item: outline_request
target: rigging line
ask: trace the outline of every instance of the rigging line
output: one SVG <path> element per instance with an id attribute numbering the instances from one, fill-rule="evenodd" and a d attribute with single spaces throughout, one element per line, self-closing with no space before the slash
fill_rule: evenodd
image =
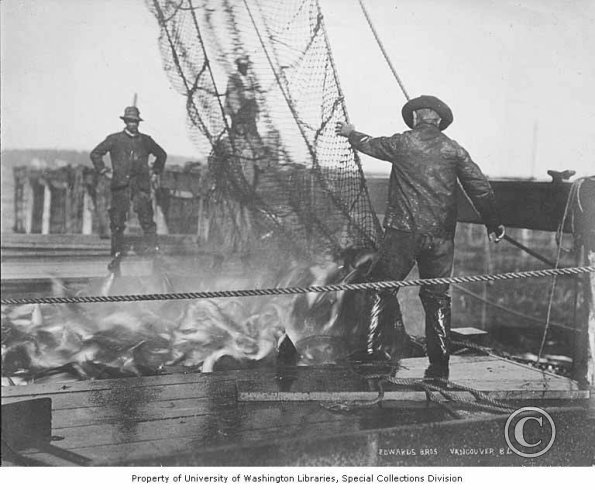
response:
<path id="1" fill-rule="evenodd" d="M 389 66 L 396 80 L 408 101 L 410 98 L 406 91 L 402 82 L 385 50 L 383 45 L 364 5 L 362 0 L 358 0 L 369 26 Z M 554 263 L 548 259 L 518 242 L 507 235 L 503 235 L 503 239 L 532 256 L 553 267 L 557 268 L 558 262 Z M 461 192 L 473 211 L 479 219 L 483 219 L 478 211 L 459 180 L 457 179 L 458 186 Z"/>
<path id="2" fill-rule="evenodd" d="M 382 44 L 367 12 L 362 0 L 358 1 L 371 30 L 389 66 L 401 89 L 408 100 L 410 99 L 403 85 Z M 545 327 L 538 355 L 539 360 L 543 352 L 551 318 L 551 313 L 555 288 L 557 277 L 553 275 Z M 504 235 L 504 239 L 515 246 L 548 264 L 552 265 L 550 261 L 544 257 L 532 251 L 518 242 Z M 573 185 L 572 191 L 569 195 L 566 204 L 563 218 L 559 230 L 563 230 L 564 224 L 567 218 L 569 206 L 572 195 L 576 193 L 576 185 Z M 457 180 L 458 185 L 467 201 L 477 216 L 481 218 L 480 214 L 474 205 L 470 197 L 468 196 L 459 180 Z M 558 268 L 561 254 L 562 244 L 560 239 L 557 251 L 557 255 L 554 268 Z"/>
<path id="3" fill-rule="evenodd" d="M 560 233 L 560 239 L 558 243 L 556 260 L 555 263 L 555 268 L 558 269 L 562 248 L 562 241 L 561 239 L 565 223 L 568 216 L 568 212 L 570 207 L 570 204 L 575 197 L 578 186 L 580 185 L 580 180 L 573 183 L 567 199 L 563 216 L 558 229 Z M 557 281 L 555 275 L 552 279 L 545 326 L 539 350 L 537 356 L 539 361 L 542 357 L 543 352 L 545 345 L 545 343 L 549 329 L 555 289 Z"/>
<path id="4" fill-rule="evenodd" d="M 363 2 L 363 0 L 358 0 L 360 6 L 362 10 L 368 24 L 385 59 L 390 69 L 398 83 L 401 89 L 407 100 L 410 100 L 410 97 L 407 92 L 404 86 L 383 45 L 380 39 Z"/>
<path id="5" fill-rule="evenodd" d="M 212 85 L 216 93 L 220 93 L 217 86 L 212 70 L 208 55 L 207 54 L 204 42 L 192 2 L 192 0 L 188 0 L 188 4 L 190 8 L 191 15 L 200 44 L 207 69 L 210 76 Z M 229 126 L 225 115 L 225 111 L 222 103 L 219 97 L 216 98 L 221 112 L 222 121 L 231 136 L 231 132 L 229 132 Z M 229 138 L 235 153 L 235 147 L 234 143 L 233 138 Z"/>
<path id="6" fill-rule="evenodd" d="M 255 73 L 251 73 L 251 77 L 254 81 L 257 88 L 257 101 L 258 105 L 261 109 L 260 114 L 268 128 L 276 130 L 276 126 L 271 121 L 269 105 L 266 98 L 263 94 L 268 94 L 268 93 L 276 83 L 273 79 L 268 88 L 263 90 L 261 82 Z M 235 48 L 239 52 L 244 50 L 244 46 L 248 45 L 240 34 L 239 29 L 231 29 L 231 34 Z M 231 4 L 229 0 L 224 0 L 225 11 L 229 20 L 233 26 L 237 26 L 239 22 L 238 21 L 234 10 L 236 6 Z M 285 148 L 284 144 L 279 137 L 278 145 L 282 148 L 280 150 L 285 158 L 289 161 L 290 159 Z M 212 25 L 209 25 L 212 35 L 217 35 Z"/>
<path id="7" fill-rule="evenodd" d="M 184 0 L 180 0 L 179 4 L 178 5 L 174 7 L 173 12 L 168 18 L 164 18 L 164 23 L 167 23 L 173 19 L 178 13 L 181 8 L 181 7 L 184 2 Z"/>
<path id="8" fill-rule="evenodd" d="M 300 209 L 296 209 L 295 212 L 304 222 L 307 219 L 314 221 L 321 232 L 329 241 L 334 246 L 336 246 L 336 241 L 334 237 L 327 232 L 326 228 L 316 214 L 310 212 L 308 216 L 304 216 L 304 211 Z M 263 107 L 268 108 L 264 112 L 264 117 L 265 123 L 271 127 L 276 129 L 272 122 L 265 96 L 264 98 L 259 90 L 258 97 L 258 103 Z M 228 4 L 227 0 L 224 3 L 228 7 L 226 11 L 233 25 L 237 25 L 236 16 L 234 12 L 233 6 Z M 243 46 L 242 39 L 237 30 L 233 30 L 232 33 L 236 45 Z M 288 161 L 289 159 L 284 144 L 279 138 L 279 144 L 282 148 L 283 154 Z M 279 185 L 288 192 L 291 192 L 283 183 L 276 179 Z M 281 224 L 276 225 L 281 228 L 284 233 L 288 233 L 287 229 Z M 265 201 L 261 200 L 261 205 L 266 206 Z M 256 78 L 256 83 L 260 86 L 260 81 Z M 304 0 L 300 10 L 304 5 L 307 0 Z M 253 193 L 253 198 L 257 197 L 256 193 Z M 271 87 L 277 82 L 273 81 Z"/>
<path id="9" fill-rule="evenodd" d="M 258 88 L 257 97 L 258 95 L 258 105 L 266 110 L 261 111 L 261 115 L 268 128 L 276 131 L 278 135 L 278 149 L 281 153 L 283 158 L 289 163 L 293 163 L 289 154 L 281 137 L 281 133 L 277 131 L 277 127 L 272 121 L 270 113 L 271 113 L 267 99 L 263 94 L 268 94 L 277 83 L 274 79 L 266 89 L 261 89 L 262 85 L 258 77 L 254 76 L 255 81 Z M 238 24 L 237 18 L 234 12 L 234 6 L 230 5 L 228 0 L 224 0 L 224 4 L 226 5 L 226 11 L 233 26 Z M 244 43 L 237 29 L 233 29 L 231 33 L 234 39 L 234 42 L 240 49 L 248 43 Z"/>
<path id="10" fill-rule="evenodd" d="M 211 140 L 212 136 L 208 130 L 207 126 L 198 115 L 199 113 L 197 108 L 190 93 L 190 88 L 188 84 L 188 81 L 183 70 L 182 70 L 180 61 L 176 50 L 174 41 L 172 39 L 171 34 L 165 23 L 165 18 L 162 10 L 157 0 L 153 0 L 153 4 L 158 18 L 163 30 L 165 33 L 172 55 L 173 60 L 179 75 L 186 89 L 187 95 L 187 107 L 192 105 L 196 111 L 198 122 L 208 139 Z"/>
<path id="11" fill-rule="evenodd" d="M 266 89 L 262 89 L 262 84 L 256 73 L 252 72 L 251 75 L 257 87 L 258 106 L 267 110 L 260 110 L 260 115 L 269 129 L 277 130 L 277 128 L 273 123 L 271 118 L 269 105 L 266 98 L 263 94 L 268 94 L 277 83 L 274 79 Z M 231 34 L 235 46 L 238 51 L 242 51 L 244 47 L 249 45 L 244 36 L 240 35 L 239 29 L 231 29 Z M 235 11 L 236 5 L 231 5 L 229 0 L 224 0 L 225 10 L 232 26 L 237 26 L 239 23 Z M 284 158 L 288 161 L 291 160 L 280 137 L 279 131 L 279 146 Z M 215 30 L 210 25 L 211 33 L 215 35 Z"/>
<path id="12" fill-rule="evenodd" d="M 223 0 L 223 9 L 227 16 L 231 21 L 231 26 L 238 26 L 234 11 L 235 6 L 230 3 L 230 0 Z M 231 35 L 234 48 L 234 53 L 236 53 L 244 51 L 244 45 L 241 41 L 238 29 L 231 29 Z M 210 26 L 212 31 L 214 29 Z"/>
<path id="13" fill-rule="evenodd" d="M 190 10 L 194 26 L 202 49 L 204 60 L 210 76 L 213 88 L 216 93 L 219 93 L 219 91 L 214 77 L 209 59 L 206 50 L 202 34 L 196 15 L 192 0 L 188 0 L 188 5 L 190 6 Z M 238 150 L 235 144 L 235 139 L 228 123 L 223 105 L 219 97 L 216 97 L 217 102 L 220 110 L 223 123 L 231 144 L 234 157 L 239 155 Z M 261 205 L 261 212 L 272 221 L 277 228 L 284 232 L 286 231 L 282 224 L 279 223 L 273 212 L 269 210 L 265 203 L 258 199 L 254 191 L 250 193 L 252 195 L 253 199 Z M 235 179 L 232 179 L 232 184 L 236 189 L 240 190 L 240 186 L 235 181 Z M 244 180 L 244 184 L 247 184 L 245 177 L 242 176 L 242 180 Z"/>
<path id="14" fill-rule="evenodd" d="M 300 120 L 296 112 L 294 116 L 309 149 L 313 159 L 313 171 L 320 185 L 329 195 L 334 204 L 338 207 L 349 223 L 358 231 L 359 235 L 373 248 L 377 248 L 376 243 L 376 237 L 381 231 L 380 224 L 375 213 L 373 215 L 374 233 L 373 237 L 369 236 L 366 229 L 353 220 L 350 214 L 353 205 L 350 206 L 339 197 L 336 196 L 327 183 L 319 165 L 317 156 L 313 151 L 306 137 L 305 133 L 300 126 Z M 314 139 L 315 143 L 325 127 L 332 118 L 338 104 L 340 104 L 344 117 L 348 120 L 347 110 L 344 101 L 344 95 L 337 75 L 337 71 L 328 39 L 323 17 L 318 0 L 314 0 L 316 7 L 316 24 L 311 35 L 311 40 L 307 45 L 304 52 L 304 56 L 313 44 L 316 37 L 321 33 L 324 41 L 327 54 L 325 58 L 326 63 L 330 65 L 338 96 L 333 105 L 330 115 L 322 122 L 321 126 L 315 133 Z M 365 178 L 357 152 L 353 152 L 356 165 L 362 182 L 365 182 Z M 283 71 L 282 75 L 284 82 L 289 85 Z M 325 86 L 327 79 L 327 69 L 325 66 Z M 257 0 L 257 4 L 260 9 L 260 4 Z M 268 32 L 268 24 L 265 24 Z M 291 100 L 290 94 L 288 95 Z"/>
<path id="15" fill-rule="evenodd" d="M 287 92 L 286 86 L 287 82 L 283 83 L 281 77 L 275 68 L 273 61 L 262 36 L 247 0 L 243 0 L 246 9 L 256 33 L 272 72 L 288 107 L 294 119 L 313 161 L 312 170 L 321 186 L 329 196 L 333 202 L 349 222 L 353 223 L 354 227 L 358 229 L 371 245 L 375 246 L 374 242 L 357 223 L 353 222 L 352 218 L 347 212 L 344 205 L 337 198 L 329 188 L 323 177 L 320 175 L 320 171 L 315 150 L 312 147 L 302 126 L 299 122 L 299 117 L 290 96 Z M 317 35 L 321 25 L 321 19 L 319 15 L 313 36 Z M 269 35 L 268 28 L 266 21 L 264 23 L 267 35 Z M 262 15 L 260 4 L 257 0 L 256 3 Z M 333 237 L 333 242 L 338 242 Z"/>
<path id="16" fill-rule="evenodd" d="M 280 27 L 277 31 L 278 33 L 289 30 L 291 26 L 301 13 L 305 6 L 307 2 L 307 0 L 302 0 L 301 4 L 294 14 L 292 18 L 288 21 L 284 27 Z"/>
<path id="17" fill-rule="evenodd" d="M 319 1 L 317 0 L 316 3 L 318 16 L 322 30 L 325 45 L 327 49 L 328 55 L 341 104 L 342 109 L 347 123 L 350 122 L 349 114 L 345 100 L 345 96 L 337 74 L 338 73 L 327 32 L 324 23 L 324 18 Z M 362 189 L 360 189 L 360 194 L 364 189 L 366 199 L 370 202 L 369 192 L 365 182 L 366 182 L 365 177 L 358 152 L 354 151 L 351 147 L 351 145 L 347 145 L 350 152 L 353 152 L 358 173 L 362 183 Z M 373 211 L 373 225 L 375 234 L 379 237 L 382 233 L 382 228 L 376 213 Z M 374 242 L 374 248 L 376 248 L 376 244 Z"/>
<path id="18" fill-rule="evenodd" d="M 362 0 L 358 0 L 359 3 L 367 22 L 382 53 L 391 71 L 403 93 L 409 102 L 410 97 L 406 90 L 383 45 Z M 465 191 L 460 181 L 457 178 L 457 184 L 463 195 L 476 215 L 481 219 L 480 213 L 477 210 L 471 199 Z"/>

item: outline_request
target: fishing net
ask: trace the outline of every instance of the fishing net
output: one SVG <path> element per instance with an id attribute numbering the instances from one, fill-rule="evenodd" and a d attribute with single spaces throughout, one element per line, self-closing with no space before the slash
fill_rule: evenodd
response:
<path id="1" fill-rule="evenodd" d="M 165 69 L 174 88 L 186 98 L 187 120 L 191 138 L 202 153 L 208 155 L 210 182 L 207 210 L 209 222 L 203 239 L 215 246 L 245 252 L 262 248 L 265 242 L 304 257 L 327 251 L 333 253 L 350 248 L 375 248 L 380 227 L 371 205 L 359 159 L 346 140 L 335 134 L 335 122 L 348 119 L 318 0 L 145 0 L 161 27 L 159 42 Z M 248 71 L 240 76 L 235 60 L 246 55 L 249 59 Z"/>

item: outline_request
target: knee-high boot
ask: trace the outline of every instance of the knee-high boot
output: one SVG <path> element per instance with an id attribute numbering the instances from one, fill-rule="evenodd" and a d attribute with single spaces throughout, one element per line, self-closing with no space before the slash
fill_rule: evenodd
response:
<path id="1" fill-rule="evenodd" d="M 419 294 L 425 311 L 426 322 L 425 327 L 427 350 L 430 366 L 426 372 L 426 376 L 435 377 L 447 378 L 449 373 L 450 343 L 451 313 L 451 301 L 449 296 L 438 296 L 423 292 Z"/>
<path id="2" fill-rule="evenodd" d="M 118 276 L 120 275 L 120 262 L 121 262 L 124 243 L 123 231 L 117 230 L 112 230 L 111 239 L 111 255 L 112 259 L 108 265 L 108 270 Z"/>
<path id="3" fill-rule="evenodd" d="M 396 360 L 403 356 L 409 350 L 409 337 L 405 330 L 400 307 L 395 291 L 388 290 L 386 291 L 375 291 L 371 294 L 369 299 L 370 303 L 369 310 L 370 314 L 368 332 L 366 346 L 366 351 L 369 356 L 378 356 L 387 358 L 391 360 Z"/>
<path id="4" fill-rule="evenodd" d="M 123 252 L 123 247 L 124 241 L 123 232 L 119 230 L 113 230 L 111 234 L 111 256 L 113 257 L 117 254 Z"/>

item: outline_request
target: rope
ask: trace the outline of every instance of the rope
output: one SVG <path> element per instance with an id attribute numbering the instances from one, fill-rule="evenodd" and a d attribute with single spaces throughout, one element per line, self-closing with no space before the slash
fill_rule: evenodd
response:
<path id="1" fill-rule="evenodd" d="M 453 388 L 457 390 L 467 391 L 473 395 L 478 400 L 503 410 L 509 410 L 512 408 L 507 405 L 497 401 L 491 397 L 480 391 L 468 386 L 448 380 L 447 378 L 432 378 L 431 380 L 409 379 L 404 379 L 393 376 L 387 376 L 386 380 L 398 386 L 419 386 L 424 384 L 446 396 L 445 392 L 445 388 Z M 453 400 L 462 403 L 473 403 L 459 398 L 449 395 Z M 435 384 L 439 382 L 442 386 Z"/>
<path id="2" fill-rule="evenodd" d="M 284 72 L 276 69 L 272 56 L 277 56 L 276 52 L 273 48 L 273 54 L 271 54 L 265 43 L 249 5 L 247 0 L 243 0 L 243 2 L 268 63 L 274 77 L 305 144 L 312 159 L 313 164 L 312 169 L 317 177 L 318 182 L 337 208 L 350 223 L 351 218 L 344 204 L 335 195 L 323 177 L 320 171 L 320 166 L 315 145 L 309 140 L 302 124 L 300 124 L 300 118 L 296 108 L 297 107 L 288 89 L 289 83 L 286 78 Z M 367 244 L 375 247 L 374 241 L 362 228 L 359 224 L 353 221 L 351 225 L 360 232 L 362 237 L 369 243 Z M 318 10 L 318 20 L 315 28 L 315 32 L 319 30 L 325 31 L 322 21 L 322 14 Z M 265 22 L 265 32 L 268 38 L 271 38 L 271 31 Z M 335 103 L 341 103 L 343 111 L 345 106 L 339 92 L 339 97 Z M 257 7 L 261 10 L 260 3 L 256 1 Z M 361 171 L 359 176 L 363 177 L 363 171 Z M 336 67 L 331 63 L 333 69 Z M 319 132 L 323 129 L 320 127 Z M 333 237 L 333 241 L 337 242 Z M 329 121 L 333 114 L 328 119 Z"/>
<path id="3" fill-rule="evenodd" d="M 514 408 L 506 404 L 499 402 L 491 397 L 480 391 L 468 386 L 458 383 L 453 382 L 445 378 L 434 378 L 430 380 L 422 379 L 403 379 L 392 376 L 387 376 L 386 380 L 398 386 L 410 386 L 423 389 L 430 400 L 438 404 L 450 413 L 457 418 L 461 418 L 459 414 L 443 403 L 432 391 L 439 393 L 452 402 L 459 404 L 467 405 L 475 408 L 502 413 L 512 413 Z M 476 401 L 466 400 L 447 390 L 447 388 L 451 388 L 468 392 L 476 398 Z"/>
<path id="4" fill-rule="evenodd" d="M 348 412 L 359 409 L 373 407 L 383 401 L 385 392 L 383 382 L 389 382 L 393 385 L 412 388 L 424 391 L 428 400 L 435 403 L 445 410 L 453 417 L 457 419 L 464 417 L 448 404 L 451 403 L 468 406 L 479 410 L 500 413 L 512 413 L 516 408 L 500 402 L 482 392 L 471 387 L 450 381 L 445 378 L 434 378 L 430 380 L 413 378 L 398 378 L 394 376 L 381 375 L 361 376 L 366 379 L 378 379 L 378 394 L 374 399 L 367 401 L 324 402 L 319 404 L 325 409 L 338 412 Z M 459 396 L 448 388 L 465 391 L 473 395 L 476 400 L 472 401 Z M 447 401 L 441 400 L 436 393 L 441 394 Z"/>
<path id="5" fill-rule="evenodd" d="M 368 24 L 386 61 L 393 75 L 407 100 L 411 100 L 383 45 L 380 39 L 362 0 L 358 0 L 361 8 Z M 522 244 L 505 234 L 502 238 L 530 255 L 540 260 L 551 267 L 557 268 L 557 262 L 556 264 L 547 258 Z M 461 183 L 457 180 L 458 187 L 460 188 L 462 194 L 478 218 L 481 219 L 481 214 L 476 210 L 475 206 L 465 191 Z"/>
<path id="6" fill-rule="evenodd" d="M 171 293 L 159 293 L 136 295 L 92 296 L 57 297 L 1 299 L 0 304 L 5 305 L 96 303 L 172 300 L 207 299 L 218 298 L 265 296 L 348 291 L 362 291 L 367 290 L 394 289 L 404 287 L 432 285 L 445 285 L 498 280 L 505 280 L 529 278 L 538 278 L 588 273 L 595 273 L 595 266 L 583 266 L 579 267 L 527 271 L 444 278 L 415 279 L 396 281 L 388 281 L 348 284 L 332 284 L 320 286 L 236 290 Z"/>
<path id="7" fill-rule="evenodd" d="M 560 238 L 558 244 L 555 265 L 556 269 L 560 261 L 562 246 L 562 242 L 561 238 L 572 200 L 576 193 L 581 181 L 580 180 L 573 183 L 573 184 L 568 195 L 563 216 L 558 228 L 557 237 L 559 232 Z M 556 277 L 553 275 L 550 292 L 545 326 L 537 357 L 539 362 L 542 356 L 550 324 L 551 316 L 556 285 Z"/>
<path id="8" fill-rule="evenodd" d="M 368 24 L 382 53 L 387 63 L 398 83 L 401 89 L 407 100 L 410 100 L 410 97 L 407 92 L 388 55 L 373 25 L 370 17 L 366 9 L 362 0 L 358 0 L 361 8 Z"/>

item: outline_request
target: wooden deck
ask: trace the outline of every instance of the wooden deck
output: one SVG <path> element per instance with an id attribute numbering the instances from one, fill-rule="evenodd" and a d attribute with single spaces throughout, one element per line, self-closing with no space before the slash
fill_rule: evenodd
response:
<path id="1" fill-rule="evenodd" d="M 2 404 L 46 398 L 51 398 L 52 438 L 43 450 L 31 448 L 24 451 L 28 464 L 66 465 L 79 463 L 84 457 L 90 465 L 271 466 L 296 465 L 391 465 L 560 464 L 563 459 L 573 464 L 588 464 L 593 445 L 593 413 L 586 409 L 589 393 L 579 390 L 573 381 L 510 362 L 484 356 L 454 356 L 451 379 L 518 404 L 567 405 L 554 410 L 554 419 L 566 432 L 559 435 L 559 449 L 553 448 L 549 456 L 537 462 L 509 455 L 497 462 L 485 456 L 454 457 L 447 448 L 480 445 L 506 447 L 502 430 L 506 417 L 470 414 L 468 420 L 453 420 L 439 405 L 426 403 L 425 394 L 410 387 L 390 387 L 382 405 L 347 411 L 332 411 L 319 402 L 324 399 L 336 401 L 375 398 L 378 388 L 347 366 L 299 367 L 276 372 L 270 369 L 218 372 L 209 374 L 189 373 L 125 379 L 56 383 L 2 388 Z M 423 359 L 404 359 L 397 373 L 403 379 L 420 377 L 427 361 Z M 429 459 L 418 452 L 416 458 L 383 453 L 381 449 L 391 447 L 434 448 L 439 452 Z"/>
<path id="2" fill-rule="evenodd" d="M 450 365 L 450 380 L 470 387 L 494 398 L 502 400 L 561 400 L 584 399 L 589 397 L 589 391 L 580 390 L 574 381 L 508 360 L 489 356 L 453 356 Z M 323 401 L 340 399 L 347 400 L 371 400 L 378 394 L 365 378 L 354 376 L 348 372 L 341 372 L 342 376 L 334 378 L 325 373 L 323 379 L 312 375 L 300 377 L 280 391 L 278 381 L 265 377 L 247 381 L 238 381 L 238 401 Z M 394 378 L 404 381 L 423 378 L 427 362 L 426 358 L 411 358 L 402 360 Z M 384 400 L 426 402 L 425 392 L 396 385 L 384 384 Z"/>
<path id="3" fill-rule="evenodd" d="M 102 277 L 106 275 L 106 266 L 110 259 L 110 239 L 102 239 L 94 235 L 67 234 L 59 235 L 22 234 L 7 234 L 2 236 L 1 251 L 1 270 L 3 283 L 27 280 L 54 278 L 68 279 Z M 207 264 L 212 254 L 199 250 L 195 242 L 195 237 L 188 235 L 170 235 L 159 237 L 160 246 L 164 255 L 168 257 L 190 256 Z M 129 256 L 122 262 L 123 274 L 133 276 L 146 275 L 152 261 L 148 258 L 137 256 Z M 126 235 L 126 246 L 132 248 L 142 244 L 142 236 L 134 235 Z"/>

